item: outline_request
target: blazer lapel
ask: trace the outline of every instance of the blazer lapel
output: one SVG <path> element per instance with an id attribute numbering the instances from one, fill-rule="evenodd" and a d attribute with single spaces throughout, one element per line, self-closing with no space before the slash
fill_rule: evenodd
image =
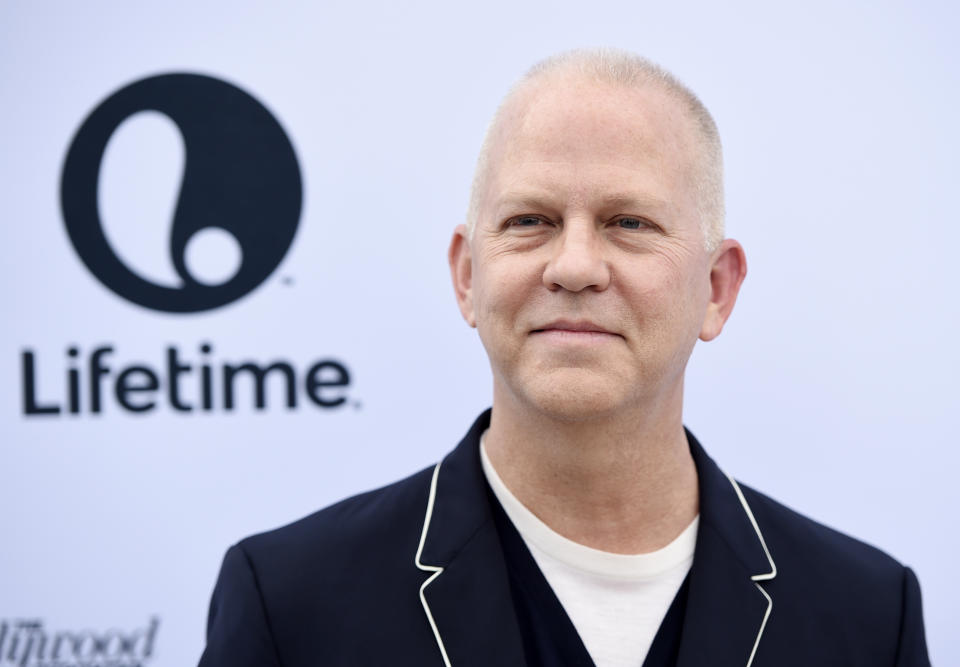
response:
<path id="1" fill-rule="evenodd" d="M 773 602 L 763 583 L 776 577 L 776 567 L 763 539 L 762 533 L 737 483 L 721 471 L 688 431 L 688 439 L 698 471 L 700 492 L 700 520 L 693 564 L 690 575 L 690 586 L 677 665 L 681 667 L 699 667 L 703 665 L 721 665 L 733 667 L 757 667 L 754 660 L 763 638 L 763 632 L 773 608 Z"/>
<path id="2" fill-rule="evenodd" d="M 439 664 L 454 667 L 501 665 L 525 665 L 522 641 L 517 624 L 503 553 L 492 517 L 486 485 L 479 459 L 479 438 L 489 423 L 489 411 L 481 415 L 461 442 L 434 470 L 419 547 L 413 565 L 430 574 L 420 588 L 420 601 L 437 642 Z"/>

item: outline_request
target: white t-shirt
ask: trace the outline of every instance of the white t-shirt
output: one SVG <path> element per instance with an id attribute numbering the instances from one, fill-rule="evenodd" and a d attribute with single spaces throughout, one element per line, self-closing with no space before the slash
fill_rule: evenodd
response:
<path id="1" fill-rule="evenodd" d="M 483 470 L 489 484 L 508 517 L 516 528 L 577 631 L 584 645 L 597 667 L 641 667 L 662 621 L 692 564 L 699 516 L 671 543 L 654 552 L 632 555 L 616 554 L 587 547 L 564 537 L 550 528 L 531 512 L 509 491 L 492 466 L 481 439 L 481 457 Z"/>

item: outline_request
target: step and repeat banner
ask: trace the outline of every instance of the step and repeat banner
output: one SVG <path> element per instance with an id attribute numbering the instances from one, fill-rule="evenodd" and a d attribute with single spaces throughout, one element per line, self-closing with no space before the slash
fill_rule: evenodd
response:
<path id="1" fill-rule="evenodd" d="M 457 313 L 444 257 L 452 229 L 464 216 L 473 165 L 486 123 L 509 84 L 536 60 L 569 47 L 607 45 L 635 50 L 667 66 L 699 93 L 718 121 L 726 150 L 729 232 L 745 245 L 751 271 L 733 318 L 721 338 L 695 352 L 688 375 L 686 421 L 714 456 L 737 477 L 824 522 L 879 546 L 917 570 L 923 590 L 931 657 L 940 665 L 959 663 L 955 512 L 957 507 L 958 305 L 954 255 L 960 245 L 955 200 L 959 168 L 957 10 L 937 3 L 808 4 L 776 11 L 766 3 L 568 3 L 188 3 L 13 3 L 0 5 L 0 189 L 3 205 L 0 353 L 0 667 L 178 667 L 195 664 L 203 648 L 207 606 L 224 550 L 246 535 L 281 525 L 346 496 L 390 482 L 439 460 L 490 401 L 489 371 L 479 342 Z"/>

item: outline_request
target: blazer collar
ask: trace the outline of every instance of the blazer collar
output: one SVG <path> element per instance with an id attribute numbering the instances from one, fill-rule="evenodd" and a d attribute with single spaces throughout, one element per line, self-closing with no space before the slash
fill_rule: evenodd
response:
<path id="1" fill-rule="evenodd" d="M 417 567 L 431 574 L 420 587 L 420 600 L 446 667 L 459 667 L 525 664 L 522 640 L 515 616 L 510 587 L 502 550 L 492 515 L 479 456 L 479 439 L 489 424 L 490 410 L 486 410 L 476 421 L 457 447 L 435 467 L 419 546 L 415 561 Z"/>
<path id="2" fill-rule="evenodd" d="M 479 438 L 489 425 L 489 409 L 478 418 L 456 448 L 434 468 L 415 565 L 429 575 L 420 588 L 420 599 L 446 667 L 464 667 L 472 665 L 524 665 L 522 642 L 514 613 L 509 583 L 479 457 Z M 773 603 L 762 583 L 776 577 L 776 568 L 753 514 L 738 484 L 719 469 L 690 431 L 686 434 L 699 475 L 700 519 L 677 667 L 692 667 L 707 664 L 756 666 L 755 659 Z"/>
<path id="3" fill-rule="evenodd" d="M 755 659 L 760 650 L 762 636 L 773 607 L 772 598 L 763 585 L 777 575 L 776 567 L 751 508 L 736 481 L 724 473 L 706 453 L 693 434 L 687 431 L 687 437 L 698 472 L 700 500 L 700 517 L 681 643 L 677 666 L 692 667 L 707 664 L 756 667 Z"/>
<path id="4" fill-rule="evenodd" d="M 755 581 L 769 580 L 776 576 L 776 567 L 751 509 L 738 483 L 721 469 L 705 451 L 692 433 L 685 429 L 693 458 L 698 471 L 700 501 L 701 525 L 706 522 L 724 538 L 733 554 L 739 559 Z"/>

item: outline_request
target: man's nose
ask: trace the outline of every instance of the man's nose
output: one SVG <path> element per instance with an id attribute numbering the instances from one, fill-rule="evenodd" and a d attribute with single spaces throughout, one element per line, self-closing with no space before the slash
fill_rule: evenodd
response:
<path id="1" fill-rule="evenodd" d="M 592 220 L 567 220 L 559 237 L 555 238 L 552 250 L 552 255 L 543 273 L 543 281 L 546 287 L 552 290 L 561 288 L 573 292 L 579 292 L 587 289 L 604 290 L 610 285 L 610 271 L 605 255 L 602 235 Z"/>

